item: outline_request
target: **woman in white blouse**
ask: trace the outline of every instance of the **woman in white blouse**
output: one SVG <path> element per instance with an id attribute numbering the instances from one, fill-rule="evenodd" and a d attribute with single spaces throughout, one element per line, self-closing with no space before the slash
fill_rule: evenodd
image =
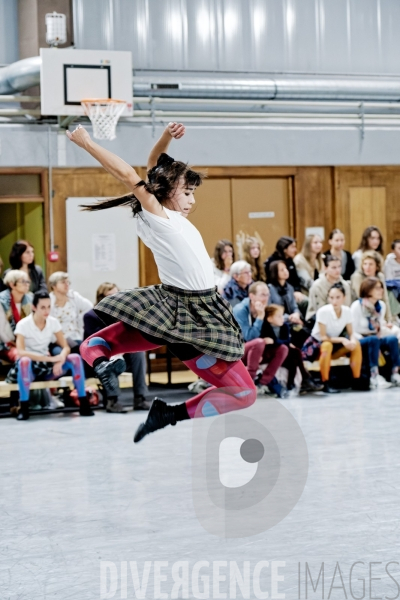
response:
<path id="1" fill-rule="evenodd" d="M 360 290 L 360 298 L 352 304 L 351 309 L 355 336 L 359 339 L 362 347 L 367 349 L 371 374 L 371 388 L 386 387 L 390 387 L 390 384 L 380 376 L 378 370 L 379 358 L 379 354 L 382 349 L 386 349 L 389 353 L 392 365 L 391 384 L 396 385 L 400 385 L 400 376 L 399 372 L 400 360 L 398 341 L 396 336 L 388 334 L 385 318 L 385 313 L 386 307 L 382 300 L 384 291 L 382 282 L 377 277 L 368 277 L 361 283 Z"/>
<path id="2" fill-rule="evenodd" d="M 70 289 L 70 282 L 68 278 L 68 273 L 62 272 L 55 272 L 50 276 L 49 281 L 51 304 L 51 316 L 57 318 L 61 325 L 63 333 L 72 351 L 79 352 L 79 347 L 83 340 L 83 315 L 94 307 L 91 301 L 83 297 L 77 292 Z M 53 354 L 57 353 L 57 347 L 53 350 Z"/>

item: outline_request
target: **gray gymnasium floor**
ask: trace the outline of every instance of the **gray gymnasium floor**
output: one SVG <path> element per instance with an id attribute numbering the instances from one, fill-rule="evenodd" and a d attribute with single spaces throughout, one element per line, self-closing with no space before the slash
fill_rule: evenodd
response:
<path id="1" fill-rule="evenodd" d="M 366 598 L 398 598 L 400 588 L 399 516 L 400 496 L 400 390 L 392 389 L 377 393 L 345 393 L 335 396 L 310 396 L 284 402 L 299 424 L 308 445 L 309 461 L 308 479 L 302 497 L 287 518 L 265 533 L 242 539 L 220 539 L 206 532 L 198 522 L 194 513 L 191 488 L 191 421 L 152 435 L 138 445 L 132 444 L 132 433 L 142 419 L 141 414 L 114 415 L 98 412 L 94 418 L 86 419 L 70 414 L 39 417 L 20 423 L 10 419 L 0 420 L 1 486 L 0 523 L 0 600 L 89 600 L 103 598 L 232 598 L 264 598 L 269 591 L 269 598 L 361 598 L 364 584 Z M 212 561 L 223 561 L 219 573 L 229 581 L 229 561 L 235 561 L 241 571 L 248 560 L 252 571 L 260 561 L 264 561 L 260 588 L 233 593 L 224 580 L 213 588 Z M 210 561 L 201 573 L 210 576 L 210 592 L 190 590 L 186 595 L 172 594 L 172 564 L 183 560 L 191 574 L 197 561 Z M 136 594 L 130 569 L 131 560 L 141 579 L 146 561 L 151 561 L 147 591 Z M 159 567 L 167 580 L 161 583 L 162 596 L 154 587 L 155 561 L 167 561 L 168 565 Z M 306 592 L 306 562 L 315 587 L 321 566 L 324 562 L 324 596 L 321 579 L 314 593 L 309 578 Z M 282 561 L 282 565 L 275 565 L 283 579 L 273 586 L 272 561 Z M 105 577 L 101 590 L 100 569 Z"/>

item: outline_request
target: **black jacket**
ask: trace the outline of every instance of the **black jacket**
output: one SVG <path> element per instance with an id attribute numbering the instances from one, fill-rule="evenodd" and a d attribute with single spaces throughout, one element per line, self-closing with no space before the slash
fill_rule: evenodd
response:
<path id="1" fill-rule="evenodd" d="M 33 265 L 33 268 L 29 267 L 29 276 L 31 280 L 30 292 L 34 293 L 38 291 L 43 292 L 48 292 L 47 285 L 44 277 L 43 270 L 38 265 Z M 12 268 L 8 268 L 4 273 L 5 276 Z"/>
<path id="2" fill-rule="evenodd" d="M 285 323 L 280 327 L 279 335 L 277 336 L 271 324 L 265 319 L 262 326 L 261 331 L 260 337 L 264 338 L 268 337 L 274 339 L 274 344 L 279 345 L 289 345 L 291 341 L 291 337 L 289 325 Z"/>
<path id="3" fill-rule="evenodd" d="M 84 333 L 84 339 L 85 339 L 92 335 L 96 333 L 105 327 L 106 327 L 105 323 L 99 318 L 93 308 L 83 315 Z"/>
<path id="4" fill-rule="evenodd" d="M 355 266 L 351 253 L 347 251 L 344 251 L 346 255 L 347 259 L 345 271 L 341 273 L 344 280 L 346 281 L 350 280 L 351 276 L 355 271 Z M 329 250 L 325 252 L 324 253 L 326 257 L 331 255 L 331 251 Z"/>
<path id="5" fill-rule="evenodd" d="M 266 273 L 267 282 L 270 282 L 270 275 L 269 271 L 271 263 L 275 261 L 283 261 L 286 265 L 289 272 L 289 279 L 286 281 L 291 284 L 295 291 L 301 291 L 301 285 L 299 277 L 293 259 L 287 258 L 283 255 L 276 251 L 264 262 L 265 275 Z"/>

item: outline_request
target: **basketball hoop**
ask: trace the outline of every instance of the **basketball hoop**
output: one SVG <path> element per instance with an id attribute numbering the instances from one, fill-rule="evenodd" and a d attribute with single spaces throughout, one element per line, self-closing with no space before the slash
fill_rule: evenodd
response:
<path id="1" fill-rule="evenodd" d="M 84 99 L 80 101 L 93 126 L 93 137 L 97 139 L 103 139 L 112 140 L 116 138 L 116 134 L 115 132 L 117 123 L 127 104 L 127 101 L 112 99 Z"/>

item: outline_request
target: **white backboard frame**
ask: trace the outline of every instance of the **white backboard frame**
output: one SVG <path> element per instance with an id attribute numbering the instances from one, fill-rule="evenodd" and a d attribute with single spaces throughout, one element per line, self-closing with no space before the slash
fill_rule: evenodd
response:
<path id="1" fill-rule="evenodd" d="M 128 102 L 121 116 L 133 116 L 132 55 L 129 51 L 108 51 L 46 48 L 41 48 L 40 53 L 42 60 L 40 80 L 41 84 L 41 111 L 42 115 L 67 116 L 81 116 L 85 114 L 80 102 L 84 98 L 112 98 Z"/>

